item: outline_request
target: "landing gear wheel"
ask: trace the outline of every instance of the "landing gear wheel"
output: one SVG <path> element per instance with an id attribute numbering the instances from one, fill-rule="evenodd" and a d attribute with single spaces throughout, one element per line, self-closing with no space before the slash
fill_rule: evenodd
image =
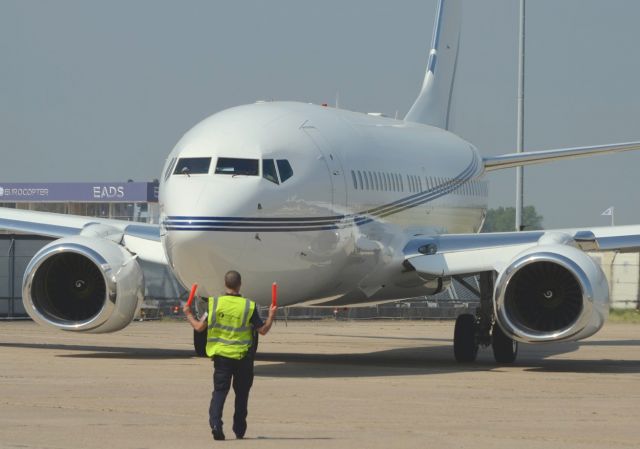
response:
<path id="1" fill-rule="evenodd" d="M 195 352 L 198 357 L 205 357 L 207 356 L 206 352 L 207 334 L 206 330 L 202 332 L 198 332 L 194 330 L 193 333 L 193 339 Z"/>
<path id="2" fill-rule="evenodd" d="M 476 338 L 476 319 L 474 315 L 468 314 L 462 314 L 457 317 L 455 325 L 454 336 L 454 355 L 457 362 L 472 362 L 476 360 L 479 345 Z"/>
<path id="3" fill-rule="evenodd" d="M 512 339 L 505 334 L 496 322 L 492 330 L 492 347 L 495 361 L 499 363 L 512 363 L 516 360 L 518 349 L 518 342 Z"/>

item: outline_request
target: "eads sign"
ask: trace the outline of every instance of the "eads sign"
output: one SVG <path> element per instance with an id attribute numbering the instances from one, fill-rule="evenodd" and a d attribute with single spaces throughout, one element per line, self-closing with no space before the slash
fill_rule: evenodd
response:
<path id="1" fill-rule="evenodd" d="M 124 186 L 93 186 L 93 198 L 98 199 L 103 199 L 124 198 Z"/>

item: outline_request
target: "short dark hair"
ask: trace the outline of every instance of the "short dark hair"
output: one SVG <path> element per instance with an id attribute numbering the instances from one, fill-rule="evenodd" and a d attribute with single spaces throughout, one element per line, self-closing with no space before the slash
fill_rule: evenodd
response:
<path id="1" fill-rule="evenodd" d="M 229 270 L 225 275 L 225 286 L 230 289 L 237 290 L 240 288 L 241 284 L 241 276 L 239 272 L 233 270 Z"/>

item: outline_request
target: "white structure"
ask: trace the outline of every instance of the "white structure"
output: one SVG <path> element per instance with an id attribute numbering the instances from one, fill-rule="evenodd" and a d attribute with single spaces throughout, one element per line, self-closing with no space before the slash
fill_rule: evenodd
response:
<path id="1" fill-rule="evenodd" d="M 612 307 L 618 309 L 632 309 L 640 307 L 640 253 L 627 253 L 605 252 L 591 256 L 600 260 L 601 266 L 608 280 Z"/>

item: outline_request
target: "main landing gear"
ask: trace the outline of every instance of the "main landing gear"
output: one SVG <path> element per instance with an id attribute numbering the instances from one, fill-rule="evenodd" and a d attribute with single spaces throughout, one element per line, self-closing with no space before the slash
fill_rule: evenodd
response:
<path id="1" fill-rule="evenodd" d="M 454 334 L 454 355 L 457 362 L 472 362 L 476 360 L 479 347 L 492 346 L 495 361 L 499 363 L 513 363 L 517 357 L 518 343 L 505 334 L 494 319 L 492 299 L 493 285 L 493 273 L 480 273 L 480 305 L 475 314 L 462 314 L 456 319 Z"/>

